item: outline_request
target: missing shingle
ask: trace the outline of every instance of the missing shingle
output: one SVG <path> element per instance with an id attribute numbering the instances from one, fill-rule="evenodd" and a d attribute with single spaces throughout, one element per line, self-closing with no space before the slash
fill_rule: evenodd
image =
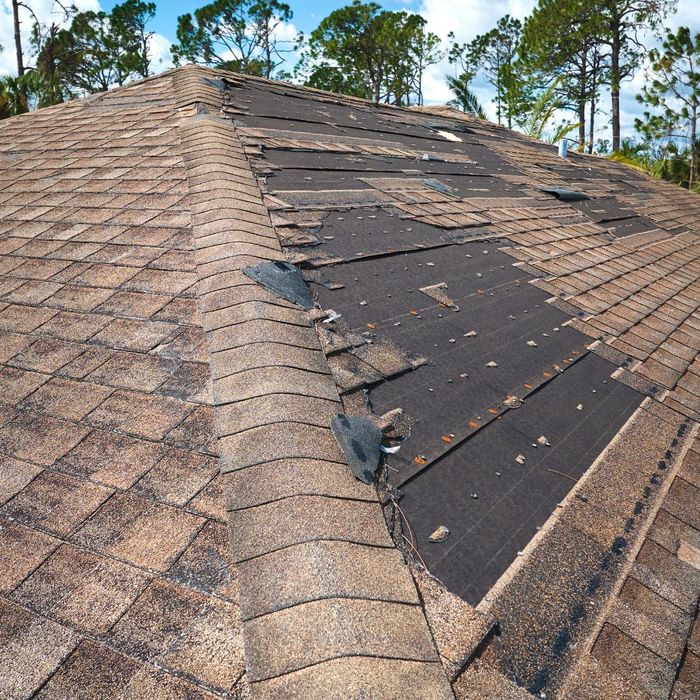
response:
<path id="1" fill-rule="evenodd" d="M 291 263 L 276 261 L 274 262 L 265 262 L 255 266 L 248 266 L 242 270 L 246 275 L 268 290 L 289 301 L 298 305 L 304 309 L 309 310 L 314 307 L 313 298 L 299 270 Z"/>
<path id="2" fill-rule="evenodd" d="M 568 202 L 572 202 L 588 200 L 590 198 L 585 194 L 566 187 L 539 187 L 541 191 L 554 196 L 561 201 Z"/>
<path id="3" fill-rule="evenodd" d="M 331 428 L 341 450 L 345 456 L 352 471 L 356 478 L 368 484 L 374 480 L 381 454 L 380 448 L 383 435 L 381 430 L 370 420 L 361 416 L 351 416 L 344 414 L 337 414 L 331 421 Z"/>
<path id="4" fill-rule="evenodd" d="M 446 292 L 447 286 L 446 282 L 442 282 L 437 284 L 419 288 L 419 291 L 436 301 L 440 304 L 455 311 L 459 311 L 459 307 L 449 296 Z"/>
<path id="5" fill-rule="evenodd" d="M 429 188 L 446 195 L 455 195 L 455 190 L 451 187 L 447 185 L 439 180 L 432 178 L 422 179 L 422 184 Z"/>

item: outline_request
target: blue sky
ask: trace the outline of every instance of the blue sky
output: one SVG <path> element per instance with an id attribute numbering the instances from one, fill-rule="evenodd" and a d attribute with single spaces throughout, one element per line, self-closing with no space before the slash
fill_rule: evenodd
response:
<path id="1" fill-rule="evenodd" d="M 468 41 L 478 34 L 489 31 L 505 13 L 523 20 L 536 4 L 536 0 L 383 0 L 380 4 L 391 10 L 404 9 L 422 14 L 428 20 L 428 28 L 445 40 L 449 31 L 454 31 L 460 41 Z M 208 0 L 155 0 L 158 12 L 152 27 L 155 32 L 153 70 L 162 70 L 171 66 L 169 47 L 174 41 L 178 15 L 193 11 Z M 300 30 L 308 34 L 332 10 L 347 4 L 351 0 L 287 0 L 295 13 L 288 34 Z M 632 82 L 623 84 L 621 105 L 623 135 L 634 136 L 633 121 L 642 112 L 634 97 L 645 83 L 644 71 L 640 70 Z M 455 69 L 445 62 L 429 69 L 424 79 L 426 101 L 430 103 L 444 103 L 452 97 L 445 83 L 445 76 Z M 0 43 L 6 47 L 0 55 L 0 74 L 12 72 L 14 64 L 12 45 L 11 0 L 0 0 Z M 700 0 L 678 0 L 678 12 L 667 20 L 666 24 L 673 28 L 683 25 L 689 26 L 693 32 L 700 32 Z M 495 110 L 491 101 L 494 89 L 478 77 L 471 86 L 491 118 L 495 118 Z M 48 20 L 56 0 L 27 0 L 41 20 Z M 71 0 L 82 9 L 110 9 L 120 0 Z M 601 138 L 609 137 L 607 126 L 609 115 L 605 113 L 608 108 L 608 98 L 604 95 L 601 101 L 603 112 L 598 118 L 600 129 L 597 135 Z M 647 47 L 655 42 L 652 36 L 642 36 Z"/>

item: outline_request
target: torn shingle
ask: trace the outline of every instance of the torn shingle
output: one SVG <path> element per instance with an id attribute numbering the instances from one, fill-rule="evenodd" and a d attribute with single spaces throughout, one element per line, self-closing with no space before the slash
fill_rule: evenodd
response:
<path id="1" fill-rule="evenodd" d="M 446 292 L 447 284 L 444 282 L 419 288 L 419 291 L 446 307 L 450 308 L 454 311 L 459 311 L 459 307 L 449 296 Z"/>
<path id="2" fill-rule="evenodd" d="M 574 202 L 587 200 L 590 198 L 585 194 L 566 187 L 539 187 L 541 191 L 554 196 L 561 201 L 568 202 Z"/>
<path id="3" fill-rule="evenodd" d="M 351 416 L 344 414 L 338 414 L 331 422 L 332 431 L 355 477 L 367 483 L 371 483 L 374 479 L 381 455 L 380 448 L 382 440 L 382 431 L 370 420 L 361 416 Z"/>
<path id="4" fill-rule="evenodd" d="M 244 268 L 243 272 L 249 277 L 277 295 L 300 306 L 308 311 L 314 307 L 313 298 L 298 268 L 286 262 L 275 261 L 262 263 L 258 265 Z"/>

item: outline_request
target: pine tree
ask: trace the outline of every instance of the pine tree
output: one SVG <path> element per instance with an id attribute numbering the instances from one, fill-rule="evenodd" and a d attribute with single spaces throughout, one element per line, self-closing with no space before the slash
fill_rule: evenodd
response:
<path id="1" fill-rule="evenodd" d="M 635 119 L 635 127 L 648 138 L 666 137 L 675 140 L 681 139 L 688 142 L 689 167 L 688 172 L 688 187 L 692 189 L 698 178 L 698 129 L 700 118 L 700 34 L 692 36 L 688 27 L 680 27 L 676 33 L 668 30 L 661 47 L 649 51 L 650 64 L 647 83 L 637 99 L 657 112 L 644 111 L 644 120 Z"/>

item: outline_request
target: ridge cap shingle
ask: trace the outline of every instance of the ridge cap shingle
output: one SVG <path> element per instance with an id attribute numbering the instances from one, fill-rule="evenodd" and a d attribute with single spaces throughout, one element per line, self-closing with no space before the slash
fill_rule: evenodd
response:
<path id="1" fill-rule="evenodd" d="M 223 349 L 260 341 L 259 325 L 241 318 L 236 304 L 216 311 L 201 307 L 208 338 L 215 396 L 221 396 L 217 410 L 223 471 L 236 476 L 227 483 L 244 493 L 248 482 L 259 492 L 262 472 L 279 500 L 251 503 L 229 491 L 231 543 L 242 574 L 239 593 L 243 610 L 249 611 L 242 623 L 247 662 L 253 692 L 261 697 L 288 697 L 303 672 L 306 697 L 321 697 L 327 685 L 343 687 L 351 676 L 357 690 L 379 690 L 380 696 L 446 698 L 453 697 L 410 572 L 390 538 L 376 493 L 371 487 L 355 483 L 337 447 L 329 426 L 320 427 L 301 422 L 271 423 L 264 414 L 276 390 L 305 402 L 304 375 L 329 399 L 340 400 L 331 374 L 318 374 L 318 364 L 293 370 L 271 367 L 263 357 L 267 377 L 261 402 L 248 372 L 230 374 Z M 217 150 L 216 162 L 197 176 L 197 191 L 193 196 L 193 230 L 198 274 L 210 289 L 218 276 L 238 275 L 253 260 L 282 260 L 284 256 L 260 192 L 233 125 L 212 113 L 220 110 L 223 94 L 202 78 L 211 72 L 189 69 L 173 82 L 178 107 L 199 103 L 196 113 L 182 119 L 181 136 L 186 164 L 206 153 L 208 147 Z M 321 350 L 318 339 L 309 335 L 309 326 L 290 324 L 274 316 L 280 302 L 272 295 L 256 285 L 256 309 L 269 302 L 272 308 L 264 330 L 266 341 Z M 223 404 L 236 397 L 241 380 L 246 381 L 248 416 L 245 437 L 260 430 L 266 445 L 264 460 L 242 445 L 232 413 L 223 410 Z M 329 465 L 319 492 L 302 481 L 295 493 L 287 466 L 300 459 Z M 211 208 L 232 213 L 216 247 L 202 247 L 198 229 L 208 223 Z M 227 202 L 209 200 L 205 183 L 229 183 Z M 363 562 L 382 562 L 382 579 L 373 585 L 361 571 Z M 242 243 L 234 213 L 245 213 L 244 233 L 266 241 L 265 246 Z M 273 593 L 260 595 L 271 586 L 265 572 L 283 572 L 285 584 Z M 352 551 L 356 566 L 348 568 L 339 553 Z M 387 596 L 390 590 L 406 592 L 400 598 Z M 251 420 L 258 402 L 261 414 L 257 421 Z M 277 442 L 280 426 L 284 426 L 284 439 Z M 409 660 L 416 674 L 404 672 Z M 206 317 L 214 314 L 216 322 L 209 324 Z M 199 112 L 203 103 L 209 113 Z M 299 585 L 310 580 L 312 587 Z"/>

